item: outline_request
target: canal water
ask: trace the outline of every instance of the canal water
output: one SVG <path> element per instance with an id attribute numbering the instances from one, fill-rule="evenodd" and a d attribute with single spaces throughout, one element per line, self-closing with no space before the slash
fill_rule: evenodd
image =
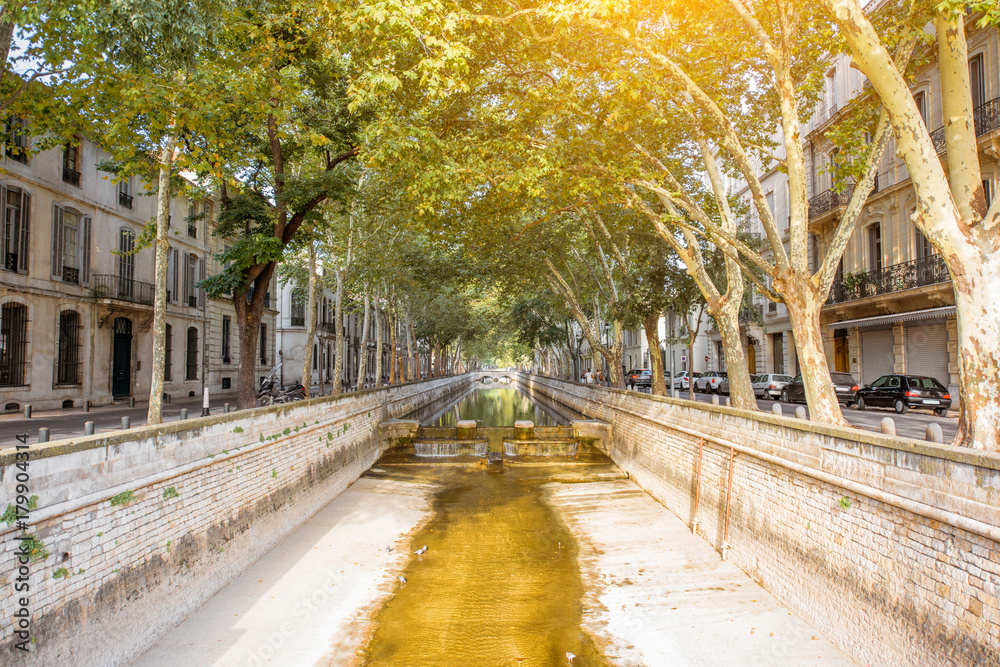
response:
<path id="1" fill-rule="evenodd" d="M 567 425 L 567 420 L 561 419 L 519 389 L 511 387 L 488 388 L 484 387 L 475 389 L 444 409 L 437 412 L 422 422 L 426 426 L 456 426 L 459 420 L 475 420 L 482 426 L 513 426 L 516 420 L 530 420 L 537 426 L 546 426 Z"/>
<path id="2" fill-rule="evenodd" d="M 370 639 L 361 656 L 362 664 L 372 666 L 530 666 L 573 665 L 577 667 L 608 664 L 593 639 L 581 627 L 584 589 L 580 573 L 577 543 L 547 498 L 551 484 L 601 481 L 618 470 L 607 458 L 587 456 L 585 462 L 563 459 L 541 465 L 519 466 L 452 465 L 380 462 L 366 475 L 432 485 L 435 489 L 432 518 L 409 540 L 410 560 L 395 588 L 373 619 Z M 557 424 L 557 419 L 514 388 L 479 389 L 435 418 L 434 425 L 454 424 L 453 419 L 478 419 L 484 425 L 511 426 L 516 419 L 531 419 L 538 424 Z M 426 545 L 425 553 L 414 554 Z"/>

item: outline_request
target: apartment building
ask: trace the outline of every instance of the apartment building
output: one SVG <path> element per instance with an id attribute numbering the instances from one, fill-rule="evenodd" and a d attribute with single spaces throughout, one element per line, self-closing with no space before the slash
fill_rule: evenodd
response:
<path id="1" fill-rule="evenodd" d="M 904 162 L 896 155 L 894 141 L 890 141 L 879 167 L 877 181 L 844 254 L 821 318 L 830 369 L 851 373 L 859 382 L 868 383 L 887 373 L 908 373 L 934 376 L 957 393 L 957 336 L 953 288 L 944 262 L 911 221 L 917 203 Z M 841 55 L 830 59 L 823 94 L 816 111 L 802 131 L 808 172 L 810 264 L 814 271 L 825 253 L 827 240 L 842 219 L 854 185 L 834 183 L 830 168 L 837 150 L 827 138 L 828 130 L 852 112 L 851 101 L 865 88 L 865 78 L 850 66 L 850 57 Z M 996 28 L 975 28 L 970 20 L 967 33 L 970 79 L 984 190 L 988 203 L 995 195 L 1000 175 L 1000 60 Z M 754 325 L 748 316 L 745 323 L 749 362 L 758 372 L 795 373 L 799 371 L 791 328 L 783 305 L 759 299 L 756 306 L 764 326 Z M 939 75 L 932 50 L 926 52 L 927 64 L 917 73 L 912 90 L 941 160 L 947 170 Z M 788 195 L 786 178 L 774 166 L 762 166 L 760 172 L 769 207 L 787 237 Z M 752 209 L 748 227 L 753 234 L 763 232 Z M 750 196 L 745 184 L 737 195 L 748 204 Z M 722 359 L 717 336 L 713 354 Z M 784 156 L 779 144 L 777 158 Z"/>
<path id="2" fill-rule="evenodd" d="M 316 329 L 312 342 L 307 342 L 306 322 L 307 310 L 306 297 L 297 293 L 292 283 L 281 285 L 278 293 L 280 315 L 277 320 L 277 342 L 282 368 L 282 383 L 302 382 L 306 344 L 312 344 L 312 381 L 321 385 L 324 391 L 332 387 L 337 335 L 344 336 L 342 367 L 340 382 L 344 390 L 356 387 L 362 351 L 361 341 L 364 322 L 364 303 L 348 302 L 344 309 L 342 320 L 338 327 L 335 314 L 335 295 L 332 290 L 324 288 L 318 290 L 316 308 Z M 382 330 L 382 349 L 378 349 L 376 323 L 376 306 L 369 306 L 369 329 L 364 352 L 367 356 L 364 386 L 374 386 L 378 354 L 382 357 L 382 384 L 388 384 L 390 379 L 390 363 L 393 352 L 392 333 L 386 313 L 379 310 L 379 325 Z M 405 334 L 397 321 L 396 342 L 397 363 L 406 363 Z"/>
<path id="3" fill-rule="evenodd" d="M 7 141 L 0 162 L 0 199 L 3 203 L 3 263 L 0 272 L 0 406 L 13 411 L 28 403 L 39 409 L 78 406 L 85 400 L 100 404 L 132 397 L 147 398 L 151 382 L 154 257 L 152 248 L 135 249 L 142 228 L 154 217 L 156 198 L 136 177 L 118 180 L 96 167 L 111 156 L 83 136 L 65 146 L 31 154 L 30 139 L 20 119 L 12 118 L 6 125 Z M 164 393 L 172 398 L 199 395 L 205 386 L 216 392 L 233 385 L 226 368 L 224 320 L 234 317 L 232 305 L 207 299 L 196 283 L 217 268 L 212 257 L 222 249 L 223 241 L 210 233 L 215 202 L 178 196 L 171 201 L 165 381 Z M 263 320 L 271 328 L 264 345 L 273 354 L 273 323 L 277 312 L 270 309 Z"/>

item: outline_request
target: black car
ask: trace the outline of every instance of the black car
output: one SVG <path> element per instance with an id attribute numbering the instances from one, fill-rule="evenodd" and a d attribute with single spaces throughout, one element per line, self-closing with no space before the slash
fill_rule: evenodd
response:
<path id="1" fill-rule="evenodd" d="M 838 402 L 848 406 L 855 402 L 855 395 L 859 388 L 853 377 L 849 373 L 831 372 L 831 379 L 838 398 Z M 791 383 L 782 388 L 780 398 L 781 402 L 805 402 L 804 386 L 801 372 L 794 377 Z"/>
<path id="2" fill-rule="evenodd" d="M 857 391 L 856 396 L 857 410 L 863 410 L 867 407 L 891 407 L 899 414 L 904 414 L 911 408 L 929 408 L 938 416 L 945 416 L 951 405 L 951 398 L 947 388 L 934 378 L 926 376 L 898 375 L 893 374 L 880 377 L 874 382 Z"/>
<path id="3" fill-rule="evenodd" d="M 647 369 L 634 369 L 626 375 L 625 380 L 626 386 L 634 389 L 637 387 L 651 387 L 652 377 L 652 372 Z"/>

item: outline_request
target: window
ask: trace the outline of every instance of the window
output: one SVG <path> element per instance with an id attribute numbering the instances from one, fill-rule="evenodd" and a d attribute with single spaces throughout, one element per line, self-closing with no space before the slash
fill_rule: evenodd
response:
<path id="1" fill-rule="evenodd" d="M 204 301 L 204 294 L 203 290 L 197 287 L 198 282 L 205 279 L 205 271 L 204 260 L 193 254 L 185 253 L 182 264 L 182 268 L 184 273 L 184 287 L 182 303 L 187 306 L 197 308 L 202 308 Z"/>
<path id="2" fill-rule="evenodd" d="M 79 157 L 79 147 L 71 143 L 67 143 L 64 147 L 63 158 L 63 163 L 62 180 L 72 185 L 80 187 Z"/>
<path id="3" fill-rule="evenodd" d="M 837 72 L 836 67 L 826 74 L 826 91 L 829 109 L 829 115 L 833 115 L 838 110 Z"/>
<path id="4" fill-rule="evenodd" d="M 135 271 L 135 234 L 127 228 L 121 228 L 119 236 L 118 259 L 118 269 L 117 284 L 119 297 L 127 299 L 133 298 L 135 289 L 134 275 Z"/>
<path id="5" fill-rule="evenodd" d="M 24 273 L 28 271 L 29 248 L 30 196 L 17 188 L 10 188 L 0 185 L 0 206 L 2 206 L 2 225 L 4 257 L 3 262 L 3 267 L 8 270 Z"/>
<path id="6" fill-rule="evenodd" d="M 986 102 L 984 68 L 984 63 L 982 53 L 969 59 L 969 77 L 972 106 L 973 110 L 976 110 Z M 977 135 L 982 134 L 977 131 Z"/>
<path id="7" fill-rule="evenodd" d="M 882 257 L 881 228 L 879 223 L 875 223 L 868 227 L 867 233 L 868 243 L 868 267 L 869 271 L 881 271 L 883 267 Z"/>
<path id="8" fill-rule="evenodd" d="M 129 178 L 122 178 L 118 184 L 118 200 L 120 205 L 128 209 L 133 209 L 133 198 L 131 190 L 131 183 Z"/>
<path id="9" fill-rule="evenodd" d="M 202 203 L 191 199 L 189 202 L 189 216 L 187 220 L 187 232 L 189 237 L 193 238 L 197 238 L 198 234 L 198 225 L 199 221 L 202 217 Z"/>
<path id="10" fill-rule="evenodd" d="M 291 326 L 305 326 L 305 300 L 302 296 L 298 295 L 293 292 L 291 298 Z"/>
<path id="11" fill-rule="evenodd" d="M 165 331 L 165 344 L 164 367 L 164 381 L 172 381 L 172 327 L 170 324 L 166 324 Z"/>
<path id="12" fill-rule="evenodd" d="M 88 284 L 90 276 L 90 248 L 91 218 L 80 214 L 76 211 L 55 205 L 53 219 L 52 275 L 55 279 L 77 284 Z"/>
<path id="13" fill-rule="evenodd" d="M 28 315 L 26 306 L 15 303 L 7 303 L 0 308 L 0 386 L 25 386 L 27 355 L 26 357 Z"/>
<path id="14" fill-rule="evenodd" d="M 58 328 L 59 336 L 58 343 L 57 376 L 56 380 L 57 384 L 64 384 L 75 385 L 80 383 L 80 373 L 81 361 L 80 346 L 81 342 L 79 313 L 67 309 L 60 314 Z"/>
<path id="15" fill-rule="evenodd" d="M 27 154 L 28 140 L 26 129 L 26 124 L 22 118 L 17 114 L 13 114 L 7 118 L 5 136 L 5 150 L 6 156 L 23 164 L 27 164 L 28 160 Z"/>
<path id="16" fill-rule="evenodd" d="M 198 330 L 194 327 L 189 327 L 187 331 L 186 370 L 185 379 L 189 381 L 198 379 Z"/>
<path id="17" fill-rule="evenodd" d="M 318 368 L 318 362 L 317 358 L 318 348 L 316 344 L 313 345 L 312 368 L 315 372 Z"/>
<path id="18" fill-rule="evenodd" d="M 915 257 L 919 260 L 927 258 L 934 254 L 935 250 L 927 238 L 922 233 L 918 228 L 915 232 Z"/>
<path id="19" fill-rule="evenodd" d="M 228 316 L 223 316 L 222 325 L 222 339 L 221 344 L 222 362 L 229 365 L 230 361 L 231 318 Z"/>
<path id="20" fill-rule="evenodd" d="M 260 326 L 259 349 L 259 353 L 260 363 L 263 365 L 267 363 L 267 325 L 262 323 Z"/>
<path id="21" fill-rule="evenodd" d="M 913 99 L 926 128 L 927 125 L 927 103 L 925 91 L 921 91 L 914 94 Z"/>
<path id="22" fill-rule="evenodd" d="M 988 210 L 992 204 L 992 185 L 991 180 L 987 179 L 982 181 L 982 185 L 984 194 L 985 202 L 986 209 Z"/>

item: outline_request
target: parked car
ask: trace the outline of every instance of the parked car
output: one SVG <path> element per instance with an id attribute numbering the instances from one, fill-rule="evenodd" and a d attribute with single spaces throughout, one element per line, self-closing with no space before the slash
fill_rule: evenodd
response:
<path id="1" fill-rule="evenodd" d="M 850 407 L 855 401 L 855 395 L 859 388 L 853 377 L 849 373 L 833 372 L 831 377 L 839 402 Z M 801 372 L 795 376 L 792 382 L 783 387 L 780 394 L 782 402 L 806 402 Z"/>
<path id="2" fill-rule="evenodd" d="M 692 378 L 696 378 L 700 376 L 699 372 L 690 375 L 688 371 L 680 371 L 673 377 L 673 389 L 680 391 L 688 391 L 690 388 L 690 382 Z"/>
<path id="3" fill-rule="evenodd" d="M 946 387 L 934 378 L 926 376 L 888 375 L 879 378 L 871 384 L 856 391 L 857 410 L 863 410 L 867 407 L 891 407 L 899 414 L 904 414 L 911 408 L 928 408 L 939 416 L 945 416 L 951 405 L 951 397 Z"/>
<path id="4" fill-rule="evenodd" d="M 701 392 L 706 392 L 710 393 L 718 391 L 718 388 L 722 381 L 728 377 L 728 373 L 717 371 L 709 371 L 700 375 L 695 381 L 695 390 Z"/>
<path id="5" fill-rule="evenodd" d="M 752 378 L 752 384 L 755 396 L 766 399 L 775 399 L 779 397 L 783 388 L 794 380 L 792 376 L 781 374 L 760 374 Z"/>
<path id="6" fill-rule="evenodd" d="M 652 378 L 652 374 L 651 370 L 645 369 L 634 369 L 626 375 L 625 380 L 626 387 L 633 389 L 637 387 L 651 387 Z"/>

